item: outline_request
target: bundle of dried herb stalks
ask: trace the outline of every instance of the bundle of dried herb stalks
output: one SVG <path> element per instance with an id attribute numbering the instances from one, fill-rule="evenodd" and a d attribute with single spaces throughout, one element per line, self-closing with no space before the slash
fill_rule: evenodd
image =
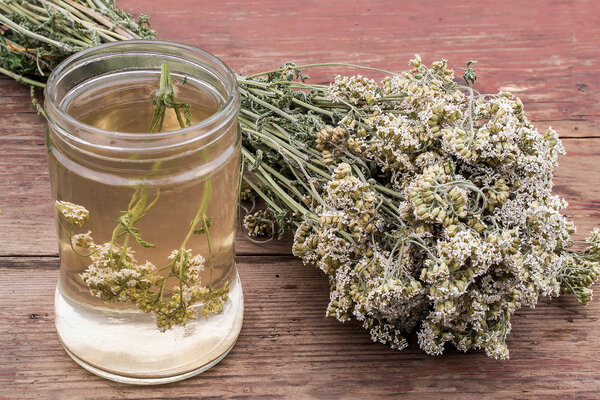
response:
<path id="1" fill-rule="evenodd" d="M 538 132 L 525 117 L 522 102 L 511 93 L 483 94 L 468 86 L 475 80 L 474 70 L 467 64 L 464 87 L 454 81 L 454 72 L 442 59 L 426 67 L 418 56 L 410 62 L 411 69 L 400 74 L 390 73 L 380 84 L 363 76 L 337 77 L 331 85 L 306 84 L 302 71 L 310 66 L 298 67 L 292 64 L 260 74 L 238 78 L 243 103 L 239 118 L 243 136 L 243 157 L 246 174 L 240 197 L 246 202 L 257 195 L 267 204 L 265 210 L 249 210 L 243 222 L 251 236 L 273 235 L 276 230 L 295 230 L 293 250 L 306 264 L 316 265 L 328 275 L 332 290 L 328 314 L 342 321 L 358 318 L 374 339 L 399 349 L 408 345 L 403 335 L 417 332 L 420 347 L 429 354 L 441 354 L 448 341 L 461 350 L 484 349 L 490 357 L 508 359 L 506 340 L 512 314 L 522 306 L 534 307 L 540 297 L 572 293 L 584 305 L 592 298 L 590 287 L 599 275 L 600 231 L 594 230 L 580 251 L 573 250 L 574 225 L 559 213 L 567 203 L 551 192 L 553 172 L 563 148 L 555 131 Z M 19 1 L 0 0 L 0 71 L 29 85 L 43 86 L 43 79 L 61 59 L 79 49 L 104 41 L 154 37 L 143 18 L 137 23 L 107 0 Z"/>
<path id="2" fill-rule="evenodd" d="M 32 1 L 20 0 L 0 0 L 0 72 L 29 85 L 43 87 L 47 76 L 63 59 L 80 50 L 103 43 L 135 39 L 153 39 L 156 33 L 149 28 L 148 18 L 142 14 L 137 20 L 132 19 L 131 15 L 117 8 L 113 0 L 36 0 Z"/>

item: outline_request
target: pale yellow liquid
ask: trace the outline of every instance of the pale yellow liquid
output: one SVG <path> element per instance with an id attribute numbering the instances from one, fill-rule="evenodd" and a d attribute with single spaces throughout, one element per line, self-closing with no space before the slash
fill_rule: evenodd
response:
<path id="1" fill-rule="evenodd" d="M 201 254 L 207 261 L 201 280 L 205 286 L 219 289 L 228 282 L 232 286 L 230 296 L 222 314 L 189 322 L 186 327 L 176 327 L 164 333 L 157 329 L 152 315 L 139 311 L 133 303 L 105 303 L 91 293 L 79 275 L 90 265 L 90 259 L 73 252 L 66 234 L 59 228 L 60 275 L 57 293 L 57 327 L 63 343 L 78 362 L 106 372 L 110 379 L 125 381 L 114 377 L 129 377 L 150 380 L 181 376 L 204 367 L 220 357 L 233 345 L 241 327 L 242 311 L 242 296 L 235 266 L 234 249 L 237 203 L 236 189 L 239 176 L 239 155 L 236 151 L 221 165 L 201 177 L 189 174 L 185 165 L 166 176 L 139 177 L 135 179 L 115 177 L 113 182 L 84 168 L 65 167 L 60 154 L 54 151 L 48 155 L 54 198 L 84 206 L 90 213 L 89 219 L 76 233 L 90 232 L 97 245 L 110 241 L 117 219 L 127 207 L 135 190 L 141 184 L 147 188 L 150 201 L 160 190 L 160 196 L 154 207 L 135 225 L 144 240 L 154 244 L 154 248 L 143 247 L 130 237 L 129 246 L 134 250 L 137 263 L 151 262 L 159 268 L 169 263 L 168 256 L 182 245 L 200 205 L 208 179 L 212 189 L 206 215 L 212 218 L 209 233 L 213 265 L 210 269 L 207 235 L 193 234 L 184 246 L 195 254 Z M 108 78 L 78 89 L 65 99 L 68 114 L 85 123 L 109 131 L 136 133 L 148 132 L 154 109 L 152 99 L 158 86 L 158 76 L 133 73 L 116 79 Z M 175 81 L 175 94 L 177 101 L 190 103 L 192 111 L 192 125 L 214 114 L 223 103 L 219 97 L 189 82 L 185 84 Z M 162 132 L 180 128 L 174 112 L 167 109 Z M 171 278 L 166 287 L 178 284 L 177 279 Z"/>
<path id="2" fill-rule="evenodd" d="M 146 184 L 150 200 L 160 191 L 160 198 L 148 214 L 136 224 L 144 240 L 154 244 L 156 248 L 147 248 L 129 240 L 137 261 L 143 264 L 147 259 L 159 268 L 168 264 L 171 251 L 179 249 L 200 206 L 206 179 L 211 179 L 211 199 L 206 215 L 212 219 L 209 231 L 213 262 L 213 288 L 219 288 L 235 277 L 233 246 L 237 198 L 231 192 L 236 188 L 238 176 L 237 159 L 233 157 L 208 177 L 197 177 L 190 181 L 163 184 L 158 188 Z M 159 83 L 157 79 L 129 79 L 115 87 L 108 82 L 83 91 L 69 102 L 68 113 L 77 119 L 92 126 L 115 132 L 139 133 L 148 132 L 154 109 L 152 99 Z M 109 242 L 116 224 L 116 220 L 127 207 L 137 186 L 112 185 L 88 179 L 75 171 L 62 168 L 60 164 L 51 162 L 51 175 L 60 180 L 56 193 L 57 199 L 69 201 L 85 207 L 90 213 L 89 219 L 78 233 L 90 231 L 97 244 Z M 79 275 L 90 263 L 90 259 L 76 254 L 72 251 L 67 237 L 61 231 L 61 284 L 65 294 L 91 304 L 103 305 L 99 298 L 93 296 Z M 175 94 L 177 101 L 190 103 L 192 111 L 192 124 L 203 120 L 216 112 L 220 105 L 217 98 L 189 84 L 175 84 Z M 208 261 L 208 244 L 205 235 L 193 235 L 185 246 L 196 254 L 201 254 Z M 167 108 L 163 131 L 168 131 L 180 128 L 174 111 Z M 207 264 L 202 281 L 210 285 L 210 269 Z M 174 278 L 167 288 L 177 283 Z"/>

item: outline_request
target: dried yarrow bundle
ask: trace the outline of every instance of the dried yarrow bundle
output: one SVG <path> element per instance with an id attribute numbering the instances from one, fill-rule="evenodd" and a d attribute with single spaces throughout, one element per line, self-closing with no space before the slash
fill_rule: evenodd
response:
<path id="1" fill-rule="evenodd" d="M 599 275 L 600 235 L 596 229 L 588 240 L 585 251 L 572 250 L 574 227 L 560 212 L 567 204 L 561 197 L 552 194 L 552 178 L 558 156 L 565 152 L 555 130 L 540 133 L 525 117 L 521 100 L 507 92 L 488 96 L 454 82 L 454 72 L 443 60 L 426 67 L 418 56 L 410 62 L 412 70 L 387 76 L 380 85 L 363 76 L 337 77 L 329 87 L 292 81 L 303 76 L 293 64 L 260 76 L 240 79 L 243 97 L 242 123 L 248 184 L 266 201 L 268 212 L 281 227 L 295 227 L 293 252 L 308 264 L 315 265 L 330 277 L 331 299 L 327 313 L 343 322 L 353 317 L 362 322 L 373 339 L 401 350 L 408 345 L 403 335 L 416 331 L 420 347 L 429 354 L 440 355 L 448 341 L 461 350 L 484 349 L 491 358 L 508 359 L 506 337 L 511 328 L 510 317 L 521 306 L 535 307 L 539 296 L 557 297 L 562 293 L 573 293 L 583 305 L 591 299 L 590 286 Z M 464 75 L 467 84 L 475 79 L 474 70 L 468 65 Z M 253 224 L 252 234 L 260 233 Z"/>

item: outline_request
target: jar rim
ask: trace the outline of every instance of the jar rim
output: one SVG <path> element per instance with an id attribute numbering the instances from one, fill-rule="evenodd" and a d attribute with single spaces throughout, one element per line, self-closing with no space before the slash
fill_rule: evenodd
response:
<path id="1" fill-rule="evenodd" d="M 70 56 L 64 60 L 53 70 L 48 79 L 44 91 L 46 106 L 51 108 L 53 112 L 68 123 L 81 128 L 88 132 L 110 138 L 115 138 L 142 142 L 151 139 L 166 139 L 200 130 L 231 114 L 235 114 L 239 97 L 239 91 L 235 74 L 226 63 L 219 58 L 208 52 L 195 47 L 174 42 L 155 40 L 129 40 L 103 44 L 85 49 Z M 60 104 L 54 89 L 58 80 L 65 74 L 79 67 L 84 66 L 90 54 L 109 49 L 115 50 L 119 47 L 128 48 L 129 52 L 135 53 L 137 45 L 156 47 L 156 54 L 168 54 L 160 51 L 161 46 L 165 48 L 179 49 L 187 51 L 206 59 L 222 69 L 224 73 L 219 74 L 225 81 L 228 96 L 220 108 L 208 117 L 189 126 L 168 131 L 160 132 L 151 132 L 132 133 L 107 130 L 93 126 L 79 120 L 68 113 Z"/>

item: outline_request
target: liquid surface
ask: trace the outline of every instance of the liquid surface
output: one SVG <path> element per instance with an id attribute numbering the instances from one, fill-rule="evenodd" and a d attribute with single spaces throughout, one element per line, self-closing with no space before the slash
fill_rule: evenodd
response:
<path id="1" fill-rule="evenodd" d="M 243 313 L 243 299 L 235 265 L 234 243 L 237 218 L 237 188 L 239 176 L 239 147 L 225 151 L 220 163 L 208 170 L 202 163 L 202 153 L 191 165 L 187 159 L 161 176 L 158 165 L 149 165 L 147 173 L 130 180 L 126 158 L 116 172 L 98 174 L 88 166 L 84 167 L 60 153 L 55 146 L 48 156 L 54 198 L 83 206 L 89 211 L 89 219 L 80 227 L 75 227 L 74 235 L 88 233 L 97 245 L 111 242 L 118 219 L 129 206 L 136 191 L 145 190 L 148 203 L 156 199 L 156 203 L 135 225 L 141 238 L 155 247 L 145 247 L 139 244 L 132 235 L 123 235 L 116 240 L 117 245 L 130 247 L 137 264 L 149 262 L 156 266 L 158 278 L 169 273 L 169 254 L 183 248 L 203 257 L 206 265 L 200 275 L 201 285 L 216 290 L 229 286 L 229 298 L 224 304 L 222 313 L 207 317 L 200 316 L 203 303 L 194 304 L 191 308 L 197 308 L 198 317 L 183 327 L 177 325 L 163 333 L 157 328 L 153 313 L 143 313 L 133 301 L 106 302 L 93 294 L 81 275 L 93 262 L 81 249 L 74 251 L 69 234 L 63 223 L 58 228 L 61 265 L 56 301 L 56 327 L 63 343 L 73 357 L 86 368 L 106 371 L 107 378 L 118 380 L 118 376 L 126 376 L 130 379 L 167 379 L 201 369 L 217 359 L 232 347 L 240 330 Z M 66 96 L 63 105 L 71 116 L 89 125 L 109 131 L 133 133 L 148 132 L 154 111 L 152 101 L 159 83 L 158 74 L 146 72 L 135 72 L 97 78 L 76 88 Z M 190 104 L 193 124 L 206 119 L 220 108 L 222 100 L 206 87 L 176 78 L 174 84 L 175 99 Z M 209 221 L 208 234 L 200 232 L 189 235 L 191 223 L 197 215 L 205 195 L 209 199 L 205 214 Z M 162 131 L 180 129 L 174 110 L 167 109 Z M 172 275 L 165 284 L 164 297 L 168 301 L 180 281 Z M 80 339 L 89 337 L 91 325 L 96 336 L 109 338 L 110 346 L 107 341 Z M 170 346 L 170 350 L 152 351 L 161 346 Z"/>
<path id="2" fill-rule="evenodd" d="M 128 133 L 144 133 L 149 132 L 155 108 L 152 101 L 158 92 L 160 78 L 152 74 L 126 74 L 114 74 L 106 79 L 98 78 L 92 83 L 78 87 L 67 96 L 63 104 L 68 114 L 88 125 L 108 131 Z M 191 121 L 192 125 L 204 120 L 218 111 L 221 105 L 221 100 L 216 94 L 186 78 L 174 77 L 173 82 L 173 90 L 176 101 L 189 104 L 191 109 Z M 180 128 L 175 111 L 167 108 L 162 131 L 172 131 Z"/>

